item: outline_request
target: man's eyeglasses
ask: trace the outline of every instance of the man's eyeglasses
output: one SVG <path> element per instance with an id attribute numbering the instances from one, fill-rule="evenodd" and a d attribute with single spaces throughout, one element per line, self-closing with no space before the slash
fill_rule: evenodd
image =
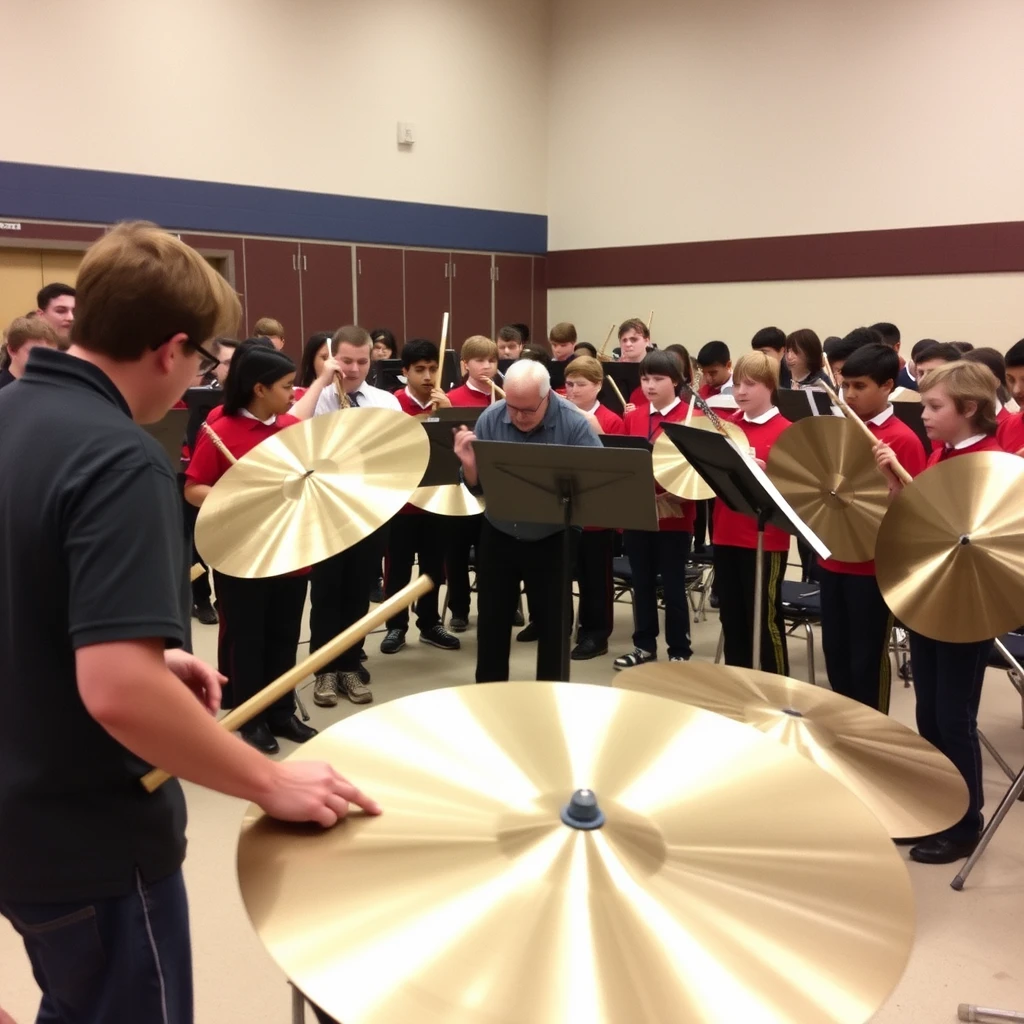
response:
<path id="1" fill-rule="evenodd" d="M 192 349 L 200 354 L 201 358 L 197 374 L 205 374 L 210 372 L 220 364 L 220 358 L 212 353 L 202 345 L 187 338 L 185 344 Z M 165 338 L 151 343 L 151 348 L 155 350 L 165 344 L 175 336 L 173 334 Z"/>

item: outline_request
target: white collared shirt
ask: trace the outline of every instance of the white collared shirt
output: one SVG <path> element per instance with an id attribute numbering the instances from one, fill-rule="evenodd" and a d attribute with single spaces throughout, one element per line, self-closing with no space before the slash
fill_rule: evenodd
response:
<path id="1" fill-rule="evenodd" d="M 869 425 L 880 426 L 887 422 L 894 414 L 894 409 L 892 405 L 888 405 L 885 410 L 873 418 L 867 421 Z"/>
<path id="2" fill-rule="evenodd" d="M 592 408 L 586 411 L 587 413 L 592 415 L 596 415 L 597 411 L 600 407 L 601 403 L 596 400 Z"/>
<path id="3" fill-rule="evenodd" d="M 1004 406 L 1002 402 L 997 397 L 995 400 L 995 412 L 997 416 L 1003 410 Z"/>
<path id="4" fill-rule="evenodd" d="M 254 420 L 261 423 L 266 426 L 273 425 L 276 421 L 276 414 L 271 416 L 268 420 L 261 420 L 253 414 L 247 409 L 244 408 L 240 410 L 240 414 L 244 417 Z"/>
<path id="5" fill-rule="evenodd" d="M 776 416 L 780 414 L 779 408 L 772 406 L 766 412 L 755 417 L 751 417 L 744 412 L 743 418 L 745 422 L 760 425 L 766 423 Z"/>
<path id="6" fill-rule="evenodd" d="M 386 408 L 401 411 L 401 407 L 395 395 L 387 391 L 368 385 L 365 381 L 354 391 L 347 393 L 351 402 L 353 394 L 359 394 L 359 407 L 380 408 Z M 336 387 L 332 386 L 323 390 L 319 398 L 313 416 L 321 415 L 339 410 L 341 406 Z"/>
<path id="7" fill-rule="evenodd" d="M 466 381 L 466 385 L 468 389 L 484 395 L 490 396 L 494 393 L 491 388 L 485 390 L 480 388 L 474 384 L 471 378 L 467 377 Z"/>
<path id="8" fill-rule="evenodd" d="M 432 404 L 429 398 L 426 403 L 421 402 L 413 393 L 408 386 L 404 389 L 408 398 L 419 407 L 424 410 L 428 409 Z"/>
<path id="9" fill-rule="evenodd" d="M 649 415 L 652 416 L 656 414 L 663 416 L 667 416 L 674 408 L 680 404 L 681 399 L 677 396 L 672 403 L 662 410 L 657 410 L 652 402 L 650 405 L 650 410 Z"/>
<path id="10" fill-rule="evenodd" d="M 948 449 L 959 450 L 972 446 L 985 439 L 986 435 L 984 434 L 977 435 L 974 435 L 954 445 L 950 445 L 947 443 L 945 447 Z"/>

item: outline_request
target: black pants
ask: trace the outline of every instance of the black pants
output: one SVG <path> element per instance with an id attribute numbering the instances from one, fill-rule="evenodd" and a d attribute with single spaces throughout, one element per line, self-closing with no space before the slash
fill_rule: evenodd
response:
<path id="1" fill-rule="evenodd" d="M 310 653 L 324 646 L 339 633 L 366 615 L 369 609 L 371 589 L 378 579 L 384 549 L 387 543 L 388 531 L 386 525 L 350 548 L 314 566 L 311 578 Z M 355 672 L 359 667 L 363 644 L 359 643 L 343 653 L 322 668 L 321 672 Z"/>
<path id="2" fill-rule="evenodd" d="M 715 499 L 695 502 L 695 522 L 693 540 L 694 551 L 703 551 L 706 546 L 706 541 L 713 543 L 713 539 L 711 535 L 713 519 L 713 503 Z"/>
<path id="3" fill-rule="evenodd" d="M 579 607 L 578 626 L 580 639 L 589 637 L 600 643 L 606 643 L 612 631 L 613 617 L 613 599 L 612 562 L 616 531 L 608 530 L 585 531 L 579 537 L 576 564 L 576 576 L 579 586 Z M 535 616 L 531 608 L 531 620 Z"/>
<path id="4" fill-rule="evenodd" d="M 497 529 L 484 518 L 477 550 L 478 591 L 478 652 L 476 678 L 477 683 L 508 680 L 512 624 L 520 592 L 520 580 L 524 583 L 538 633 L 536 679 L 552 681 L 560 680 L 562 644 L 567 640 L 562 629 L 562 611 L 571 601 L 571 591 L 561 586 L 563 559 L 563 536 L 561 532 L 539 541 L 521 541 Z M 573 548 L 577 536 L 574 531 Z"/>
<path id="5" fill-rule="evenodd" d="M 716 545 L 713 553 L 721 625 L 724 639 L 724 657 L 726 665 L 753 668 L 753 628 L 756 549 Z M 786 554 L 782 552 L 763 552 L 763 575 L 764 584 L 760 652 L 760 670 L 783 675 L 789 675 L 788 650 L 783 616 L 781 587 L 786 567 Z"/>
<path id="6" fill-rule="evenodd" d="M 819 582 L 823 573 L 816 554 L 813 550 L 803 539 L 798 537 L 797 542 L 798 551 L 801 563 L 801 578 L 803 582 Z"/>
<path id="7" fill-rule="evenodd" d="M 479 565 L 479 545 L 483 515 L 459 517 L 452 526 L 449 534 L 446 564 L 448 588 L 448 608 L 453 617 L 469 619 L 471 589 L 469 577 L 470 549 L 475 547 L 477 551 L 477 565 Z"/>
<path id="8" fill-rule="evenodd" d="M 209 602 L 211 598 L 211 586 L 208 567 L 199 554 L 194 542 L 194 531 L 199 509 L 185 500 L 182 493 L 183 517 L 186 547 L 191 550 L 191 559 L 189 566 L 201 564 L 207 571 L 196 580 L 191 581 L 192 603 L 196 605 Z M 185 479 L 184 474 L 179 474 L 179 482 L 183 488 Z"/>
<path id="9" fill-rule="evenodd" d="M 916 701 L 916 720 L 919 733 L 950 759 L 966 781 L 969 794 L 969 807 L 963 818 L 943 833 L 956 841 L 972 839 L 977 836 L 983 825 L 981 812 L 984 802 L 981 753 L 977 729 L 977 717 L 985 670 L 993 644 L 992 640 L 973 643 L 951 643 L 933 640 L 910 631 L 909 636 Z"/>
<path id="10" fill-rule="evenodd" d="M 834 691 L 885 713 L 889 711 L 891 683 L 891 663 L 888 649 L 894 619 L 884 600 L 874 575 L 867 576 L 838 573 L 818 567 L 822 611 L 821 633 L 828 680 Z"/>
<path id="11" fill-rule="evenodd" d="M 218 647 L 218 668 L 228 679 L 223 696 L 223 707 L 232 708 L 246 700 L 295 665 L 308 576 L 281 576 L 264 579 L 242 579 L 215 572 L 220 628 Z M 287 720 L 295 711 L 294 693 L 289 692 L 253 721 L 280 724 Z"/>
<path id="12" fill-rule="evenodd" d="M 629 558 L 633 579 L 634 628 L 633 646 L 656 655 L 659 624 L 657 600 L 658 575 L 661 576 L 665 607 L 665 635 L 669 656 L 689 659 L 692 655 L 689 612 L 685 572 L 690 550 L 691 534 L 679 531 L 625 531 L 623 537 L 625 554 Z"/>
<path id="13" fill-rule="evenodd" d="M 421 633 L 439 624 L 438 594 L 443 578 L 446 547 L 449 531 L 449 518 L 426 512 L 422 514 L 400 514 L 391 521 L 387 555 L 385 561 L 385 597 L 391 597 L 410 582 L 414 560 L 418 555 L 420 573 L 429 575 L 435 584 L 433 589 L 416 601 L 417 626 Z M 387 629 L 408 630 L 409 609 L 403 609 L 387 620 Z"/>

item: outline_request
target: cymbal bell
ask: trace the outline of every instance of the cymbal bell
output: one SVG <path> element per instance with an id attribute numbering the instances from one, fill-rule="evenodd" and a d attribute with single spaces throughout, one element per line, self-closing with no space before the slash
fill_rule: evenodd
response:
<path id="1" fill-rule="evenodd" d="M 390 409 L 352 408 L 321 416 L 290 426 L 260 443 L 228 469 L 212 489 L 199 511 L 195 531 L 196 545 L 206 562 L 227 575 L 245 578 L 262 578 L 292 572 L 319 562 L 346 549 L 370 535 L 399 511 L 419 484 L 429 457 L 429 442 L 419 423 L 403 413 Z"/>
<path id="2" fill-rule="evenodd" d="M 853 423 L 833 416 L 811 416 L 798 421 L 787 428 L 772 446 L 767 463 L 767 475 L 804 522 L 823 540 L 835 559 L 850 562 L 863 562 L 873 558 L 878 529 L 888 505 L 888 483 L 877 467 L 872 449 Z"/>
<path id="3" fill-rule="evenodd" d="M 410 497 L 409 502 L 425 511 L 448 516 L 471 516 L 484 512 L 485 505 L 483 497 L 472 494 L 464 483 L 419 487 Z"/>
<path id="4" fill-rule="evenodd" d="M 934 834 L 957 823 L 968 808 L 967 784 L 953 764 L 929 742 L 885 714 L 828 689 L 767 672 L 703 662 L 641 665 L 616 675 L 615 686 L 674 699 L 753 726 L 821 767 L 860 798 L 876 815 L 892 838 Z"/>
<path id="5" fill-rule="evenodd" d="M 1021 489 L 1024 484 L 1024 459 L 1004 452 L 982 452 L 955 457 L 927 469 L 895 497 L 879 529 L 876 558 L 878 584 L 893 614 L 913 631 L 934 639 L 960 643 L 983 641 L 1017 628 L 1024 622 L 1024 508 L 1021 503 Z"/>
<path id="6" fill-rule="evenodd" d="M 243 902 L 260 937 L 285 974 L 312 1000 L 344 1024 L 566 1024 L 663 1024 L 668 1021 L 862 1024 L 886 998 L 904 969 L 913 938 L 913 897 L 903 861 L 871 812 L 825 772 L 755 731 L 705 711 L 644 694 L 580 683 L 498 683 L 423 692 L 368 709 L 325 730 L 293 757 L 327 759 L 382 803 L 380 818 L 356 816 L 329 830 L 279 823 L 250 807 L 239 835 L 238 866 Z M 596 829 L 586 826 L 596 804 L 605 819 Z"/>
<path id="7" fill-rule="evenodd" d="M 702 501 L 715 497 L 715 493 L 666 434 L 662 433 L 654 443 L 652 457 L 654 478 L 668 493 L 687 500 Z M 743 431 L 733 423 L 723 421 L 728 435 L 744 450 L 750 447 Z M 687 426 L 717 433 L 717 429 L 707 417 L 695 415 Z"/>

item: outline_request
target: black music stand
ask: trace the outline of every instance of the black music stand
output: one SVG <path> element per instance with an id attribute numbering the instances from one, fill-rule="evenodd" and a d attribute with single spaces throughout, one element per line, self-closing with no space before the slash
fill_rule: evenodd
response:
<path id="1" fill-rule="evenodd" d="M 439 409 L 421 422 L 430 443 L 428 464 L 419 485 L 421 487 L 459 484 L 461 480 L 461 463 L 454 451 L 454 435 L 457 428 L 463 424 L 472 430 L 483 409 L 478 407 L 455 407 Z"/>
<path id="2" fill-rule="evenodd" d="M 923 423 L 923 404 L 919 401 L 902 401 L 898 400 L 891 403 L 895 416 L 915 433 L 922 442 L 926 453 L 931 453 L 933 446 L 933 442 L 928 436 Z"/>
<path id="3" fill-rule="evenodd" d="M 194 450 L 197 440 L 198 432 L 212 409 L 222 404 L 224 395 L 223 390 L 219 388 L 203 387 L 196 387 L 187 389 L 184 398 L 189 413 L 185 430 L 185 440 L 190 449 Z"/>
<path id="4" fill-rule="evenodd" d="M 788 533 L 800 536 L 823 558 L 828 558 L 831 552 L 817 536 L 802 521 L 759 466 L 732 441 L 723 435 L 678 424 L 665 423 L 662 429 L 715 493 L 732 510 L 749 516 L 757 521 L 757 551 L 755 569 L 753 632 L 753 669 L 760 669 L 761 627 L 764 599 L 763 561 L 765 528 L 769 523 Z"/>
<path id="5" fill-rule="evenodd" d="M 625 415 L 625 410 L 609 380 L 613 380 L 618 387 L 625 402 L 628 403 L 632 394 L 639 386 L 639 363 L 604 362 L 602 366 L 606 378 L 598 395 L 599 401 L 614 411 L 620 409 L 620 415 Z"/>
<path id="6" fill-rule="evenodd" d="M 612 529 L 658 530 L 651 452 L 638 450 L 477 440 L 474 445 L 478 473 L 491 513 L 500 508 L 504 520 L 562 525 L 563 537 L 560 585 L 563 596 L 561 618 L 561 677 L 568 682 L 570 677 L 571 589 L 573 567 L 570 563 L 572 528 L 587 526 Z"/>
<path id="7" fill-rule="evenodd" d="M 823 391 L 808 388 L 796 389 L 778 390 L 776 403 L 783 416 L 792 422 L 811 416 L 824 415 L 832 415 L 832 401 L 829 395 Z"/>
<path id="8" fill-rule="evenodd" d="M 190 414 L 189 409 L 172 409 L 159 421 L 144 425 L 144 429 L 159 442 L 164 450 L 175 473 L 179 473 L 182 457 L 182 446 L 185 440 L 187 426 Z"/>

